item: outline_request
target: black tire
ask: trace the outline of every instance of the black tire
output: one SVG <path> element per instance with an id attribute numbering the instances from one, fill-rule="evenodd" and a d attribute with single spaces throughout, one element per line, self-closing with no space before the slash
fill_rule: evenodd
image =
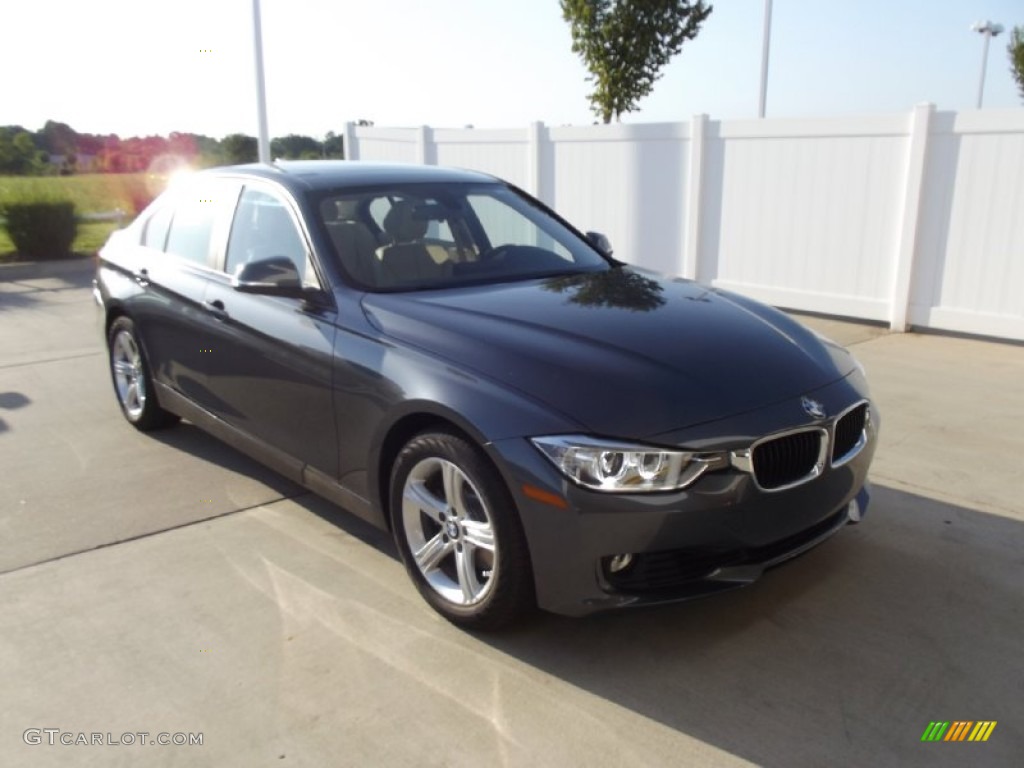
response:
<path id="1" fill-rule="evenodd" d="M 445 432 L 427 432 L 412 438 L 399 453 L 392 469 L 389 500 L 395 540 L 406 569 L 423 598 L 448 621 L 467 630 L 495 630 L 518 620 L 534 609 L 536 601 L 529 553 L 515 504 L 497 471 L 475 446 L 463 437 Z M 420 561 L 413 555 L 414 551 L 420 552 Z"/>
<path id="2" fill-rule="evenodd" d="M 114 320 L 108 331 L 108 357 L 114 390 L 123 415 L 129 423 L 141 431 L 150 431 L 172 426 L 180 420 L 178 416 L 160 408 L 152 382 L 149 366 L 132 320 L 124 315 Z"/>

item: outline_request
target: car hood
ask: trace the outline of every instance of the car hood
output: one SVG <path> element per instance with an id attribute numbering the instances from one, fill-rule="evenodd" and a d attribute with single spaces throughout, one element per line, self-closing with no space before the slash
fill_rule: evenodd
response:
<path id="1" fill-rule="evenodd" d="M 606 271 L 529 281 L 416 292 L 366 295 L 362 303 L 368 318 L 385 336 L 421 349 L 519 391 L 556 409 L 593 433 L 613 437 L 640 438 L 742 413 L 804 394 L 844 377 L 855 367 L 852 358 L 840 348 L 823 343 L 817 336 L 780 312 L 737 295 L 634 268 L 618 267 Z"/>

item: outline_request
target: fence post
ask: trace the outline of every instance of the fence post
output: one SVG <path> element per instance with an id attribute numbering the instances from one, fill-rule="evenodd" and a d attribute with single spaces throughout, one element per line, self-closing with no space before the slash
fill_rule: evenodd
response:
<path id="1" fill-rule="evenodd" d="M 353 122 L 346 122 L 344 128 L 344 140 L 343 149 L 344 159 L 354 161 L 359 159 L 355 130 L 355 126 Z"/>
<path id="2" fill-rule="evenodd" d="M 703 195 L 704 155 L 704 139 L 708 116 L 704 114 L 693 115 L 690 123 L 685 221 L 686 231 L 681 264 L 681 277 L 692 280 L 697 280 L 700 248 L 702 199 Z"/>
<path id="3" fill-rule="evenodd" d="M 427 165 L 436 164 L 436 157 L 433 151 L 432 142 L 433 141 L 432 130 L 429 126 L 420 126 L 416 132 L 416 163 L 423 165 Z"/>
<path id="4" fill-rule="evenodd" d="M 535 121 L 528 126 L 527 133 L 527 162 L 526 177 L 528 181 L 528 192 L 536 198 L 543 200 L 541 185 L 543 170 L 542 166 L 543 158 L 541 143 L 543 139 L 543 132 L 544 126 L 543 122 Z"/>
<path id="5" fill-rule="evenodd" d="M 900 239 L 894 267 L 889 312 L 890 330 L 902 333 L 907 330 L 910 297 L 919 230 L 922 193 L 927 161 L 927 148 L 930 131 L 930 123 L 935 107 L 930 103 L 922 103 L 915 106 L 911 114 L 907 166 L 901 216 Z"/>

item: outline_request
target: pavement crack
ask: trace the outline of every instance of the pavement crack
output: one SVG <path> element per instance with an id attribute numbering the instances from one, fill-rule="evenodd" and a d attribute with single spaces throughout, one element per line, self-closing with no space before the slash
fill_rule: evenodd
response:
<path id="1" fill-rule="evenodd" d="M 78 359 L 104 354 L 103 350 L 96 350 L 90 352 L 68 355 L 59 357 L 30 360 L 21 362 L 0 364 L 0 370 L 4 370 L 33 365 L 56 362 L 61 362 L 69 360 Z"/>
<path id="2" fill-rule="evenodd" d="M 243 508 L 228 511 L 152 531 L 149 531 L 125 538 L 60 554 L 43 560 L 0 571 L 0 577 L 67 559 L 80 555 L 134 542 L 170 532 L 253 510 L 283 501 L 293 500 L 313 495 L 311 491 L 304 491 L 291 495 L 285 495 Z"/>

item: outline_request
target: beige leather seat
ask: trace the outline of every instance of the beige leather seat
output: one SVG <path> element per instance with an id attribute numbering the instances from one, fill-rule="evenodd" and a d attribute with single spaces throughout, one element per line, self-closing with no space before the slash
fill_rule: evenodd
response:
<path id="1" fill-rule="evenodd" d="M 437 262 L 423 242 L 428 226 L 428 220 L 415 218 L 415 203 L 403 200 L 395 202 L 382 221 L 384 230 L 391 240 L 391 244 L 379 248 L 377 253 L 381 263 L 381 277 L 383 286 L 395 286 L 434 282 L 450 274 L 450 264 Z"/>
<path id="2" fill-rule="evenodd" d="M 376 256 L 377 240 L 367 226 L 357 220 L 358 214 L 355 209 L 357 201 L 342 200 L 338 201 L 328 200 L 323 203 L 322 212 L 326 227 L 343 268 L 358 281 L 369 286 L 377 286 L 380 280 L 379 273 L 380 263 Z"/>

